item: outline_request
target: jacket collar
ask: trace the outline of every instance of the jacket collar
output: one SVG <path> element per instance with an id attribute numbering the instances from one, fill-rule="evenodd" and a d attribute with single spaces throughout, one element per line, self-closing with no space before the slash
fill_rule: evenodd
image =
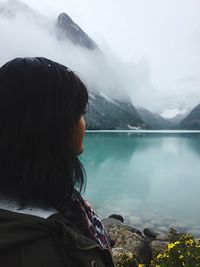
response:
<path id="1" fill-rule="evenodd" d="M 102 249 L 99 244 L 84 235 L 79 228 L 60 213 L 53 214 L 46 219 L 36 216 L 26 214 L 18 213 L 6 210 L 0 209 L 0 251 L 7 248 L 27 242 L 43 238 L 46 236 L 59 234 L 61 237 L 65 245 L 69 244 L 69 240 L 78 248 L 87 250 L 93 248 L 98 247 Z"/>

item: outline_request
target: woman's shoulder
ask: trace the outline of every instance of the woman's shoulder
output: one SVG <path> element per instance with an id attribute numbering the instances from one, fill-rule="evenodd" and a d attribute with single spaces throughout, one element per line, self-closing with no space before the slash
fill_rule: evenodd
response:
<path id="1" fill-rule="evenodd" d="M 18 200 L 4 195 L 0 195 L 0 209 L 2 209 L 18 213 L 26 214 L 31 215 L 37 216 L 43 218 L 47 218 L 53 214 L 57 212 L 57 210 L 56 209 L 52 207 L 44 208 L 39 206 L 29 205 L 23 208 L 21 206 Z"/>
<path id="2" fill-rule="evenodd" d="M 112 257 L 108 249 L 104 249 L 96 242 L 86 236 L 65 217 L 60 212 L 52 215 L 46 219 L 40 217 L 3 210 L 0 210 L 0 234 L 4 239 L 0 239 L 0 252 L 2 248 L 7 255 L 16 255 L 18 254 L 26 258 L 27 262 L 32 262 L 31 265 L 23 265 L 26 267 L 34 266 L 40 267 L 42 262 L 46 263 L 43 266 L 48 266 L 49 261 L 48 254 L 50 253 L 51 264 L 53 261 L 60 262 L 64 262 L 68 266 L 74 267 L 77 266 L 89 266 L 112 267 Z M 36 254 L 40 255 L 38 259 L 34 256 Z M 59 267 L 64 265 L 55 265 Z M 9 261 L 9 257 L 5 259 Z M 36 263 L 38 260 L 38 265 Z"/>

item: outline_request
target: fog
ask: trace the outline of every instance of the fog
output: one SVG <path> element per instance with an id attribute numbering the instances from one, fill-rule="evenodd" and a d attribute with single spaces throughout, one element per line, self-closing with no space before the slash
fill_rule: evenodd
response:
<path id="1" fill-rule="evenodd" d="M 42 1 L 24 0 L 27 6 L 15 1 L 0 1 L 0 10 L 3 6 L 5 12 L 0 12 L 0 64 L 19 56 L 44 56 L 64 64 L 76 72 L 91 90 L 97 89 L 119 98 L 129 95 L 135 106 L 143 106 L 155 112 L 169 116 L 189 110 L 200 103 L 200 54 L 199 50 L 200 44 L 200 19 L 199 14 L 200 2 L 192 0 L 167 0 L 160 1 L 156 0 L 126 1 L 126 6 L 122 0 L 116 1 L 112 0 L 108 1 L 87 0 L 87 1 L 75 0 Z M 59 41 L 55 35 L 55 22 L 60 12 L 66 12 L 98 45 L 102 52 L 88 50 L 74 45 L 68 41 Z"/>

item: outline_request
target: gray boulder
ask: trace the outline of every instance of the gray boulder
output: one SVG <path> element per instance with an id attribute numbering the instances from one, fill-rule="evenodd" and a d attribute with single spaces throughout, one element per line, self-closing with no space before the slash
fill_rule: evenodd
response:
<path id="1" fill-rule="evenodd" d="M 118 214 L 113 214 L 108 217 L 109 218 L 113 218 L 118 220 L 122 222 L 123 224 L 124 220 L 124 219 L 122 215 Z"/>
<path id="2" fill-rule="evenodd" d="M 156 238 L 158 234 L 151 229 L 149 228 L 145 228 L 143 231 L 144 235 L 151 238 L 155 239 Z"/>
<path id="3" fill-rule="evenodd" d="M 169 242 L 165 241 L 164 241 L 155 240 L 151 242 L 150 245 L 151 250 L 153 255 L 156 254 L 160 253 L 158 252 L 163 252 L 166 247 L 167 246 Z"/>
<path id="4" fill-rule="evenodd" d="M 113 218 L 106 218 L 102 220 L 102 222 L 106 229 L 107 231 L 107 227 L 108 229 L 110 225 L 114 224 L 118 225 L 122 225 L 123 224 L 120 220 Z"/>
<path id="5" fill-rule="evenodd" d="M 138 261 L 142 263 L 146 263 L 150 262 L 152 255 L 150 248 L 146 241 L 144 237 L 140 235 L 135 232 L 133 232 L 133 228 L 128 227 L 125 225 L 118 223 L 119 224 L 112 223 L 114 224 L 109 224 L 107 227 L 107 231 L 110 237 L 115 243 L 114 248 L 119 247 L 120 247 L 130 252 L 135 256 Z"/>

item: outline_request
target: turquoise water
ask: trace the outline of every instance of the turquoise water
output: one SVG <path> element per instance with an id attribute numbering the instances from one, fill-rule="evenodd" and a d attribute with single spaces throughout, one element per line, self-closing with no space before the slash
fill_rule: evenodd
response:
<path id="1" fill-rule="evenodd" d="M 87 173 L 87 185 L 84 197 L 88 200 L 102 217 L 106 217 L 113 213 L 118 213 L 123 215 L 127 223 L 131 224 L 141 229 L 145 227 L 151 227 L 161 232 L 165 232 L 170 227 L 174 227 L 181 230 L 186 230 L 195 234 L 200 234 L 200 132 L 196 133 L 156 132 L 158 133 L 136 132 L 88 132 L 85 138 L 85 151 L 81 157 Z"/>

